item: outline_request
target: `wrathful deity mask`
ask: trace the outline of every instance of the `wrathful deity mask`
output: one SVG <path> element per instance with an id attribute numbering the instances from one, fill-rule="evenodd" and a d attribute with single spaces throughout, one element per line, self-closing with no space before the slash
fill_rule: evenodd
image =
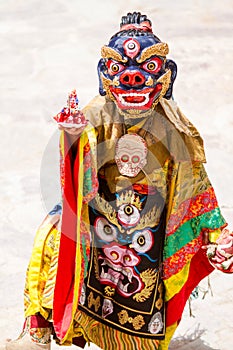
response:
<path id="1" fill-rule="evenodd" d="M 138 13 L 130 13 L 126 16 L 122 17 L 120 31 L 111 38 L 109 44 L 103 47 L 101 51 L 102 57 L 98 65 L 98 69 L 101 95 L 106 95 L 116 103 L 119 110 L 131 114 L 142 114 L 154 108 L 162 97 L 170 99 L 172 95 L 172 89 L 176 74 L 176 63 L 165 58 L 169 51 L 167 44 L 162 42 L 152 33 L 151 22 L 147 17 Z"/>

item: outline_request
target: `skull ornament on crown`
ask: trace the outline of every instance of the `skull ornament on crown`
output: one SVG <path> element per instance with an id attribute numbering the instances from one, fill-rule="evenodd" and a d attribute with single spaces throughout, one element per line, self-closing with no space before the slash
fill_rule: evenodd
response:
<path id="1" fill-rule="evenodd" d="M 99 90 L 101 95 L 106 95 L 115 102 L 119 110 L 131 114 L 139 114 L 142 118 L 145 111 L 152 110 L 162 97 L 170 99 L 172 95 L 173 84 L 176 77 L 177 68 L 175 62 L 165 58 L 169 50 L 167 44 L 160 41 L 158 37 L 153 34 L 150 20 L 145 15 L 141 15 L 138 11 L 122 17 L 120 31 L 111 38 L 108 45 L 104 46 L 101 51 L 102 57 L 99 62 L 98 67 L 99 81 L 100 85 Z"/>

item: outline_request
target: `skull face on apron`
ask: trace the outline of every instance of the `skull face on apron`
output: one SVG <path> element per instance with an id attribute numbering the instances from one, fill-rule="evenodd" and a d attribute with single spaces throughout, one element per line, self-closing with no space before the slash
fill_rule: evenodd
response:
<path id="1" fill-rule="evenodd" d="M 118 167 L 119 172 L 124 176 L 133 177 L 137 176 L 139 172 L 143 169 L 147 162 L 146 158 L 147 156 L 147 147 L 145 142 L 143 138 L 136 134 L 126 134 L 119 139 L 116 146 L 115 160 Z"/>

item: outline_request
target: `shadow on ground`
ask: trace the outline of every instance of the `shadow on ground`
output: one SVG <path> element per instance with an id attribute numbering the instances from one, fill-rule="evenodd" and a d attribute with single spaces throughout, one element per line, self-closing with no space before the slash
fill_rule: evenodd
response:
<path id="1" fill-rule="evenodd" d="M 205 330 L 201 330 L 197 329 L 192 333 L 183 336 L 177 337 L 171 341 L 169 348 L 169 350 L 198 350 L 220 350 L 222 349 L 213 348 L 207 345 L 201 338 L 201 337 L 205 332 Z"/>

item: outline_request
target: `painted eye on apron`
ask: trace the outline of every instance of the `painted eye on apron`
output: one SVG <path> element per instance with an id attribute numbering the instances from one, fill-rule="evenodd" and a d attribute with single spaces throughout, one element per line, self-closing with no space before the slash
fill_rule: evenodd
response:
<path id="1" fill-rule="evenodd" d="M 109 242 L 116 240 L 117 235 L 117 231 L 115 227 L 109 223 L 106 219 L 102 217 L 98 217 L 95 221 L 94 225 L 95 231 L 99 238 L 104 241 Z"/>
<path id="2" fill-rule="evenodd" d="M 148 251 L 152 248 L 154 242 L 152 232 L 149 230 L 145 230 L 143 231 L 139 231 L 135 232 L 135 233 L 132 240 L 132 246 L 136 251 L 140 253 L 144 253 Z"/>
<path id="3" fill-rule="evenodd" d="M 132 215 L 132 214 L 134 210 L 132 206 L 131 205 L 127 205 L 124 207 L 124 211 L 126 215 Z"/>
<path id="4" fill-rule="evenodd" d="M 120 223 L 124 226 L 135 226 L 138 222 L 140 219 L 140 214 L 138 209 L 134 206 L 130 204 L 124 204 L 122 205 L 121 205 L 118 211 L 118 219 Z"/>

